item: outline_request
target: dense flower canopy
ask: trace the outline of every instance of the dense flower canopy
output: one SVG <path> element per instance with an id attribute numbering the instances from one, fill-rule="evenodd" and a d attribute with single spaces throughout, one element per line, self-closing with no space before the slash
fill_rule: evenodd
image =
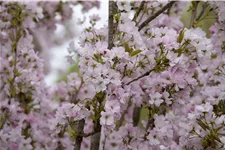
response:
<path id="1" fill-rule="evenodd" d="M 1 1 L 0 6 L 0 93 L 0 150 L 78 150 L 83 149 L 100 150 L 190 150 L 217 149 L 225 150 L 225 14 L 225 2 L 203 2 L 195 1 L 191 2 L 159 1 L 109 1 L 109 13 L 108 26 L 97 29 L 96 24 L 101 18 L 97 15 L 90 16 L 90 26 L 84 29 L 79 40 L 80 48 L 76 47 L 72 40 L 68 46 L 67 62 L 74 64 L 78 61 L 79 72 L 73 72 L 68 75 L 66 80 L 60 82 L 54 87 L 47 87 L 44 81 L 45 76 L 44 67 L 44 60 L 38 53 L 47 49 L 38 50 L 36 34 L 49 41 L 49 45 L 54 45 L 53 39 L 47 37 L 56 29 L 56 24 L 62 24 L 71 17 L 73 11 L 71 7 L 75 5 L 81 5 L 84 13 L 95 7 L 99 8 L 100 2 L 89 1 L 47 2 L 13 2 Z M 200 22 L 213 14 L 216 19 L 215 23 L 211 26 L 208 33 L 201 28 Z M 183 10 L 188 4 L 191 15 L 189 27 L 185 27 L 181 19 Z"/>

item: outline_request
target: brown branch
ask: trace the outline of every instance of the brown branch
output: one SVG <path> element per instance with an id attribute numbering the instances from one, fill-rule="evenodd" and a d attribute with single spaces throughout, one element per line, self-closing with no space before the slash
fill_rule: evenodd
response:
<path id="1" fill-rule="evenodd" d="M 127 109 L 123 112 L 121 117 L 119 121 L 117 127 L 116 125 L 116 130 L 117 130 L 121 127 L 125 116 L 128 112 L 129 108 L 130 107 L 132 103 L 131 102 L 131 97 L 129 100 Z"/>
<path id="2" fill-rule="evenodd" d="M 127 65 L 127 63 L 124 67 L 123 75 L 121 79 L 122 80 L 126 75 Z"/>
<path id="3" fill-rule="evenodd" d="M 143 1 L 142 1 L 136 13 L 135 14 L 133 19 L 132 20 L 132 21 L 136 21 L 136 20 L 139 15 L 141 11 L 142 9 L 143 11 L 144 4 L 147 2 Z"/>
<path id="4" fill-rule="evenodd" d="M 92 136 L 93 135 L 99 132 L 94 131 L 93 132 L 87 133 L 83 133 L 79 134 L 79 136 L 86 137 Z"/>
<path id="5" fill-rule="evenodd" d="M 2 92 L 5 86 L 5 84 L 3 84 L 0 89 L 0 94 Z M 2 81 L 4 80 L 2 79 L 1 79 Z"/>
<path id="6" fill-rule="evenodd" d="M 153 20 L 162 13 L 169 8 L 173 6 L 172 5 L 176 2 L 174 1 L 172 1 L 170 2 L 162 8 L 159 10 L 154 14 L 148 18 L 139 26 L 138 31 L 142 30 L 145 26 Z"/>
<path id="7" fill-rule="evenodd" d="M 103 146 L 101 147 L 103 147 L 102 150 L 105 150 L 105 147 L 107 135 L 106 136 L 105 134 L 104 139 L 102 143 Z"/>
<path id="8" fill-rule="evenodd" d="M 101 129 L 100 120 L 97 120 L 95 123 L 94 127 L 95 133 L 92 135 L 91 140 L 91 150 L 99 150 L 100 141 L 101 135 Z"/>
<path id="9" fill-rule="evenodd" d="M 154 69 L 151 70 L 140 76 L 136 78 L 125 84 L 126 85 L 128 85 L 144 77 L 149 75 Z"/>
<path id="10" fill-rule="evenodd" d="M 117 6 L 115 2 L 113 1 L 109 1 L 109 9 L 108 14 L 109 12 L 108 19 L 108 49 L 111 49 L 112 48 L 114 44 L 113 44 L 114 28 L 115 28 L 114 21 L 114 14 L 115 14 L 117 10 Z"/>
<path id="11" fill-rule="evenodd" d="M 75 96 L 73 93 L 71 100 L 72 103 L 76 104 L 80 101 L 77 100 L 77 95 L 79 94 L 80 90 L 84 83 L 83 78 L 81 78 L 81 83 L 79 87 L 78 88 L 77 90 L 76 88 Z"/>
<path id="12" fill-rule="evenodd" d="M 91 140 L 91 150 L 99 150 L 101 135 L 101 129 L 100 118 L 99 116 L 97 120 L 94 120 L 94 129 L 95 133 L 92 135 Z M 96 99 L 99 103 L 99 105 L 93 106 L 97 108 L 96 109 L 98 108 L 95 113 L 97 113 L 97 115 L 100 115 L 101 109 L 105 107 L 103 107 L 104 103 L 103 102 L 106 95 L 106 93 L 105 92 L 101 93 L 101 95 L 96 97 Z"/>
<path id="13" fill-rule="evenodd" d="M 82 136 L 77 136 L 76 140 L 75 141 L 75 145 L 74 150 L 80 150 L 81 146 L 81 145 L 83 138 Z M 83 132 L 84 127 L 85 123 L 85 120 L 83 119 L 78 122 L 77 131 Z"/>
<path id="14" fill-rule="evenodd" d="M 140 24 L 142 19 L 145 14 L 145 11 L 146 7 L 142 8 L 144 9 L 143 12 L 138 20 L 140 21 L 137 21 L 136 26 L 140 26 L 138 25 Z"/>
<path id="15" fill-rule="evenodd" d="M 139 121 L 140 119 L 141 107 L 139 107 L 135 106 L 133 113 L 133 124 L 134 126 L 138 126 Z"/>

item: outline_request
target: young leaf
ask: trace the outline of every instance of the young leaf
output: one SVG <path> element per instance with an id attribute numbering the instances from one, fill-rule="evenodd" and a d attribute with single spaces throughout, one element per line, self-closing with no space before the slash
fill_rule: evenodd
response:
<path id="1" fill-rule="evenodd" d="M 181 43 L 184 37 L 184 31 L 185 33 L 184 27 L 179 33 L 179 35 L 177 39 L 177 42 L 180 43 Z"/>
<path id="2" fill-rule="evenodd" d="M 134 56 L 140 53 L 141 52 L 143 51 L 141 50 L 137 50 L 133 51 L 131 54 L 130 52 L 130 56 Z"/>

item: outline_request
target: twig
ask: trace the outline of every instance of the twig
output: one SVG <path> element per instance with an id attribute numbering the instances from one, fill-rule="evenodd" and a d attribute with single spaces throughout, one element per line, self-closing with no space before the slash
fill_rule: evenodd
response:
<path id="1" fill-rule="evenodd" d="M 145 14 L 145 11 L 144 11 L 146 8 L 144 6 L 143 10 L 144 8 L 143 12 L 139 18 L 139 21 L 136 22 L 136 26 L 140 26 L 139 25 L 142 19 Z"/>
<path id="2" fill-rule="evenodd" d="M 132 103 L 131 102 L 131 97 L 129 100 L 127 109 L 123 112 L 121 117 L 119 121 L 117 127 L 116 125 L 116 130 L 118 130 L 122 125 L 125 115 L 126 114 L 128 113 L 128 110 Z"/>
<path id="3" fill-rule="evenodd" d="M 149 111 L 147 124 L 145 130 L 147 132 L 150 126 L 152 129 L 152 123 L 154 123 L 154 119 L 151 113 L 150 108 L 148 108 Z"/>
<path id="4" fill-rule="evenodd" d="M 81 77 L 81 83 L 77 90 L 76 89 L 75 96 L 73 93 L 71 101 L 72 102 L 75 104 L 76 104 L 80 101 L 77 101 L 77 95 L 79 94 L 80 90 L 84 83 L 83 79 Z"/>
<path id="5" fill-rule="evenodd" d="M 140 76 L 136 78 L 125 84 L 126 85 L 128 85 L 144 77 L 149 75 L 154 69 L 151 70 Z"/>
<path id="6" fill-rule="evenodd" d="M 103 147 L 102 145 L 102 150 L 105 150 L 106 136 L 106 134 L 102 143 Z"/>
<path id="7" fill-rule="evenodd" d="M 147 132 L 151 124 L 150 118 L 148 118 L 147 124 L 145 130 Z"/>
<path id="8" fill-rule="evenodd" d="M 79 134 L 79 136 L 86 137 L 88 137 L 93 135 L 98 132 L 94 131 L 93 132 L 87 133 L 83 133 Z"/>
<path id="9" fill-rule="evenodd" d="M 101 135 L 101 130 L 100 117 L 95 121 L 94 122 L 94 129 L 95 133 L 92 135 L 91 140 L 91 150 L 99 150 Z M 105 96 L 106 93 L 105 92 L 100 96 L 102 97 L 97 97 L 97 101 L 99 102 L 98 108 L 99 110 L 98 109 L 99 114 L 101 112 L 101 108 L 104 103 L 103 103 Z"/>
<path id="10" fill-rule="evenodd" d="M 2 92 L 5 86 L 5 84 L 3 84 L 0 89 L 0 94 Z M 4 80 L 2 79 L 1 79 L 2 81 Z"/>
<path id="11" fill-rule="evenodd" d="M 142 1 L 136 13 L 135 14 L 133 19 L 132 20 L 132 21 L 136 21 L 136 20 L 139 15 L 141 11 L 142 9 L 143 11 L 144 4 L 147 2 L 143 1 Z"/>
<path id="12" fill-rule="evenodd" d="M 121 79 L 122 80 L 125 76 L 126 75 L 127 63 L 124 67 L 124 70 L 123 75 Z"/>
<path id="13" fill-rule="evenodd" d="M 14 82 L 17 76 L 16 73 L 17 67 L 16 69 L 17 61 L 17 45 L 21 37 L 21 28 L 17 29 L 19 30 L 19 33 L 16 29 L 16 35 L 14 43 L 12 40 L 13 43 L 12 48 L 12 52 L 14 53 L 14 57 L 13 72 L 13 77 L 11 82 L 10 83 L 10 92 L 11 92 L 14 90 L 15 86 L 14 88 Z M 14 96 L 16 95 L 12 95 L 12 93 L 10 93 L 10 95 L 11 98 Z"/>
<path id="14" fill-rule="evenodd" d="M 199 1 L 197 1 L 195 5 L 194 10 L 193 9 L 192 14 L 189 28 L 192 28 L 193 27 L 193 23 L 194 23 L 197 12 L 197 9 Z"/>
<path id="15" fill-rule="evenodd" d="M 138 31 L 140 31 L 142 29 L 149 23 L 162 13 L 169 8 L 173 6 L 172 5 L 176 2 L 174 1 L 172 1 L 170 2 L 158 11 L 154 14 L 148 18 L 139 26 Z"/>

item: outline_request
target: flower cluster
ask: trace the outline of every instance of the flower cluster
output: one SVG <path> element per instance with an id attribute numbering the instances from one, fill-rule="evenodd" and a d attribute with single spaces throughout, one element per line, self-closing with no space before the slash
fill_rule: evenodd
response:
<path id="1" fill-rule="evenodd" d="M 53 20 L 48 20 L 45 12 L 45 8 L 41 6 L 41 2 L 26 2 L 22 3 L 14 2 L 0 2 L 1 6 L 0 7 L 1 12 L 0 15 L 0 25 L 1 23 L 0 32 L 1 36 L 0 41 L 1 45 L 0 50 L 0 76 L 1 80 L 0 85 L 0 96 L 1 100 L 0 105 L 0 141 L 1 149 L 16 149 L 21 150 L 44 149 L 55 149 L 59 148 L 72 149 L 74 148 L 73 143 L 69 139 L 69 135 L 62 136 L 57 133 L 52 133 L 50 120 L 54 118 L 54 113 L 59 104 L 53 101 L 54 96 L 54 92 L 51 92 L 51 89 L 47 88 L 44 82 L 44 71 L 43 73 L 44 62 L 36 51 L 33 43 L 35 39 L 33 31 L 41 27 L 42 29 L 44 20 L 49 23 Z M 88 92 L 89 87 L 84 83 L 79 97 L 89 97 L 82 93 Z M 53 9 L 51 13 L 55 13 Z M 54 3 L 48 2 L 52 5 Z M 54 22 L 55 25 L 58 22 Z M 56 14 L 53 17 L 54 19 Z"/>

